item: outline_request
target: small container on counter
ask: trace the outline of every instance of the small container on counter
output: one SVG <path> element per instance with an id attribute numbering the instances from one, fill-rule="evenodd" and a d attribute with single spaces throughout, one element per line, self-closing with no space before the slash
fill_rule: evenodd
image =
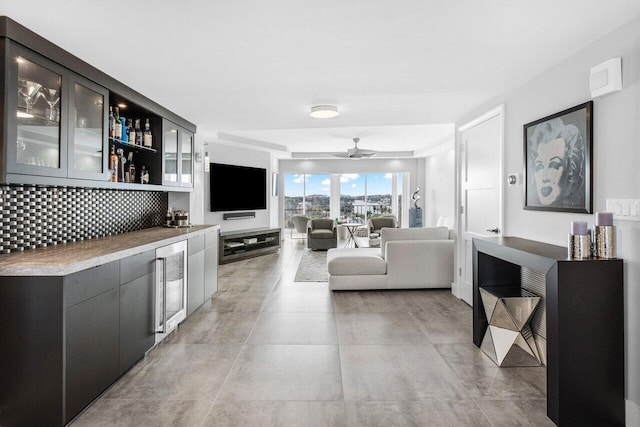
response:
<path id="1" fill-rule="evenodd" d="M 183 210 L 177 210 L 175 211 L 174 220 L 174 224 L 179 227 L 188 227 L 189 225 L 188 212 Z"/>

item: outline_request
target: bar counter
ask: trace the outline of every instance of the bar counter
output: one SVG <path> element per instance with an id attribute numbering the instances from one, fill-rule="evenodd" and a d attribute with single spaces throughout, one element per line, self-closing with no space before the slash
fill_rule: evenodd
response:
<path id="1" fill-rule="evenodd" d="M 214 228 L 220 229 L 220 225 L 194 225 L 185 228 L 156 227 L 110 236 L 68 243 L 8 254 L 0 255 L 0 276 L 63 276 L 170 244 L 202 234 Z"/>

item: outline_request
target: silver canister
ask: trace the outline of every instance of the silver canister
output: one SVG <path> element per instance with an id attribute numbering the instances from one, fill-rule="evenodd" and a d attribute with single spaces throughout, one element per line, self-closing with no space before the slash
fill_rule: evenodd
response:
<path id="1" fill-rule="evenodd" d="M 176 226 L 181 227 L 188 227 L 189 225 L 188 212 L 187 212 L 183 210 L 177 210 L 176 212 L 175 210 L 174 221 Z"/>
<path id="2" fill-rule="evenodd" d="M 595 246 L 597 258 L 608 259 L 612 259 L 617 257 L 616 244 L 616 231 L 615 226 L 595 226 Z"/>
<path id="3" fill-rule="evenodd" d="M 578 235 L 568 234 L 568 255 L 570 259 L 587 259 L 591 258 L 591 240 L 589 235 Z"/>

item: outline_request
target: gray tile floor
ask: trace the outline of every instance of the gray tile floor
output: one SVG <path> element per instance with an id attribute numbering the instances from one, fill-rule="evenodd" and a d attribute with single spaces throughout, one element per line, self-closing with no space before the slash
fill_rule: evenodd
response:
<path id="1" fill-rule="evenodd" d="M 73 426 L 494 426 L 554 426 L 545 416 L 545 368 L 498 368 L 472 342 L 472 310 L 468 305 L 452 296 L 450 290 L 369 291 L 329 291 L 326 283 L 293 282 L 299 259 L 305 249 L 305 240 L 286 240 L 279 253 L 219 266 L 219 291 L 175 332 L 137 364 L 75 420 Z"/>

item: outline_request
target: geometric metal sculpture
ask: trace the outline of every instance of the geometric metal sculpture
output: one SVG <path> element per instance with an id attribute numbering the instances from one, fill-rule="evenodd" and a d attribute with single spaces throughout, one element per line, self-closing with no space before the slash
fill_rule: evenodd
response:
<path id="1" fill-rule="evenodd" d="M 538 366 L 542 364 L 539 352 L 529 324 L 540 301 L 541 297 L 517 286 L 499 286 L 495 287 L 479 287 L 482 302 L 489 324 L 481 345 L 481 350 L 486 354 L 499 366 Z"/>

